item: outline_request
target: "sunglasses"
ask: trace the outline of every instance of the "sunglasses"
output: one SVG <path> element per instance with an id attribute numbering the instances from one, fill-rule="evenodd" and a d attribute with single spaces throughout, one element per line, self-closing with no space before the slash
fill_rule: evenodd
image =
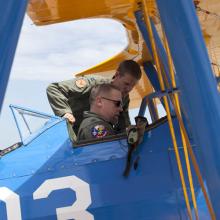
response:
<path id="1" fill-rule="evenodd" d="M 116 107 L 122 107 L 123 105 L 122 101 L 120 100 L 115 100 L 109 99 L 105 97 L 100 97 L 106 100 L 111 101 L 115 104 Z"/>

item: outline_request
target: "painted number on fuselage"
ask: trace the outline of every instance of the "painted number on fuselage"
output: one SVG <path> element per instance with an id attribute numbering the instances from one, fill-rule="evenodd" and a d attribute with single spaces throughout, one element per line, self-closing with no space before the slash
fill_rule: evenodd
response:
<path id="1" fill-rule="evenodd" d="M 2 200 L 6 205 L 7 219 L 10 220 L 22 220 L 21 215 L 20 200 L 19 195 L 18 195 L 6 187 L 1 187 L 0 190 L 0 200 Z M 1 220 L 1 216 L 0 218 Z"/>
<path id="2" fill-rule="evenodd" d="M 47 198 L 52 191 L 63 189 L 69 189 L 73 190 L 76 194 L 76 200 L 71 206 L 58 208 L 56 210 L 57 220 L 66 220 L 70 219 L 79 220 L 94 220 L 93 215 L 86 210 L 91 203 L 91 199 L 90 188 L 89 184 L 75 176 L 68 176 L 66 177 L 57 178 L 53 179 L 49 179 L 43 182 L 37 190 L 33 194 L 34 200 Z M 9 189 L 5 187 L 0 187 L 0 200 L 4 201 L 6 205 L 6 209 L 8 218 L 8 220 L 22 220 L 21 216 L 20 199 L 18 195 Z"/>
<path id="3" fill-rule="evenodd" d="M 68 176 L 66 177 L 46 180 L 33 194 L 34 199 L 38 199 L 47 198 L 52 191 L 68 188 L 72 189 L 76 194 L 76 201 L 71 205 L 73 206 L 58 208 L 56 209 L 57 217 L 58 220 L 66 220 L 70 219 L 81 220 L 92 220 L 94 219 L 92 214 L 87 211 L 86 210 L 91 203 L 91 197 L 89 184 L 75 176 Z"/>

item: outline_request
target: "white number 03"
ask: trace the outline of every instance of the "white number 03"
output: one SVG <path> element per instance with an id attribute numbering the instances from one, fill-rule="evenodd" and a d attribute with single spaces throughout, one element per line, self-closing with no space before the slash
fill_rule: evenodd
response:
<path id="1" fill-rule="evenodd" d="M 71 206 L 59 208 L 56 209 L 57 220 L 66 220 L 70 219 L 79 220 L 94 220 L 93 215 L 86 210 L 91 203 L 91 197 L 89 184 L 75 176 L 68 176 L 66 177 L 57 178 L 53 179 L 49 179 L 42 183 L 38 189 L 33 193 L 34 200 L 40 199 L 47 198 L 52 191 L 69 188 L 73 190 L 76 194 L 76 200 Z M 8 220 L 22 220 L 21 214 L 20 199 L 18 195 L 9 189 L 5 187 L 0 187 L 0 200 L 4 201 L 6 205 L 7 216 Z"/>

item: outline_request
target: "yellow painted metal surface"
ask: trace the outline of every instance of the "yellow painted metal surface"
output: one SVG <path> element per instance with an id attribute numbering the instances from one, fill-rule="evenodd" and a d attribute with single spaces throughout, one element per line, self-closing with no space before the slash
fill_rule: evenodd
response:
<path id="1" fill-rule="evenodd" d="M 34 23 L 38 25 L 42 25 L 54 23 L 67 21 L 85 18 L 103 17 L 116 18 L 124 17 L 123 14 L 129 17 L 132 16 L 132 8 L 135 1 L 123 0 L 84 0 L 80 1 L 72 0 L 30 0 L 28 7 L 28 13 L 31 18 L 34 22 Z"/>

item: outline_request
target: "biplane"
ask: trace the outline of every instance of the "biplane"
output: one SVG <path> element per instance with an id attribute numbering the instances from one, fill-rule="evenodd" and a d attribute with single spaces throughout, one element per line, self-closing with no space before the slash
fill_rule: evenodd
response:
<path id="1" fill-rule="evenodd" d="M 81 1 L 65 0 L 33 0 L 7 1 L 1 0 L 0 41 L 1 54 L 0 59 L 0 104 L 2 103 L 25 11 L 36 25 L 46 25 L 86 18 L 109 18 L 117 20 L 126 28 L 129 43 L 123 51 L 105 61 L 78 74 L 83 75 L 94 73 L 101 75 L 111 75 L 119 62 L 126 59 L 133 59 L 141 65 L 143 76 L 131 95 L 131 108 L 135 107 L 139 108 L 138 116 L 144 116 L 147 108 L 150 113 L 152 123 L 145 125 L 141 138 L 135 128 L 132 133 L 111 136 L 94 141 L 77 141 L 71 128 L 63 118 L 14 105 L 10 105 L 21 137 L 21 142 L 0 151 L 0 219 L 16 220 L 31 219 L 119 220 L 123 219 L 132 220 L 220 219 L 220 115 L 219 80 L 220 40 L 219 36 L 220 26 L 220 2 L 216 0 L 165 0 L 85 0 Z M 45 119 L 45 123 L 37 130 L 32 132 L 26 117 L 36 117 Z M 30 134 L 26 137 L 23 136 L 17 114 L 21 116 Z M 158 112 L 158 103 L 162 103 L 167 115 L 161 118 Z M 122 175 L 130 152 L 130 168 L 128 175 Z M 133 142 L 138 143 L 134 151 L 130 151 Z"/>

